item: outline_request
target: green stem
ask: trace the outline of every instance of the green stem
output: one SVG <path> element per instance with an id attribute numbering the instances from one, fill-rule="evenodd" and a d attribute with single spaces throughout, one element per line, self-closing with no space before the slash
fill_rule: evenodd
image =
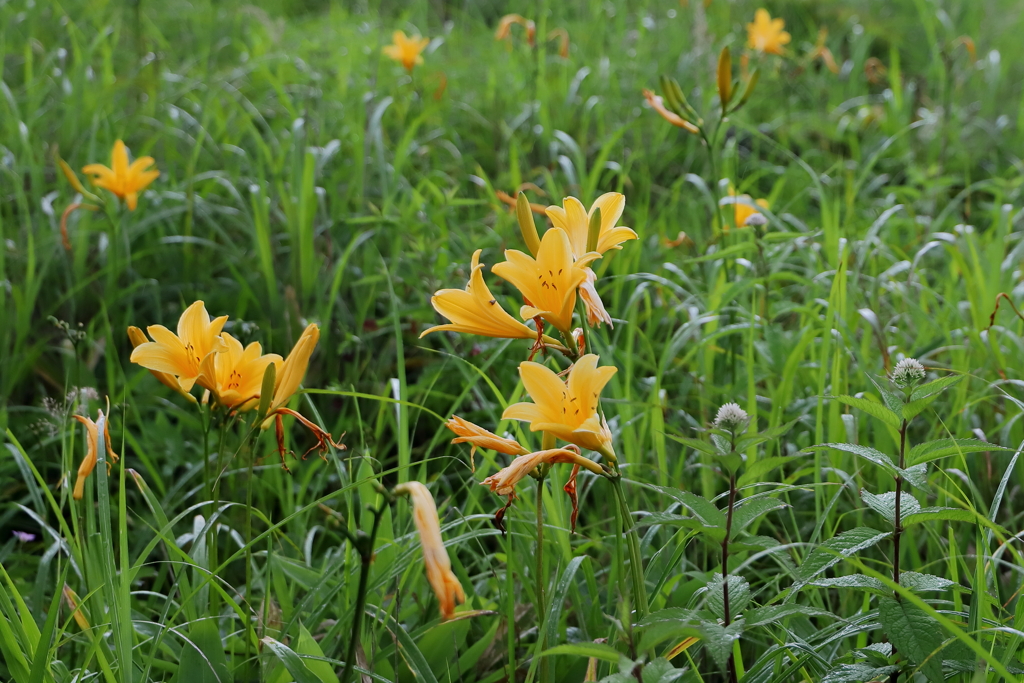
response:
<path id="1" fill-rule="evenodd" d="M 542 625 L 546 606 L 545 597 L 544 550 L 543 492 L 544 488 L 545 472 L 537 479 L 536 498 L 536 526 L 537 540 L 536 563 L 536 591 L 537 619 L 538 627 Z M 540 664 L 539 673 L 539 679 L 541 683 L 546 683 L 549 679 L 548 672 L 547 659 L 543 659 Z M 545 649 L 544 636 L 545 629 L 537 635 L 541 642 L 541 650 Z M 546 443 L 549 434 L 545 433 L 544 439 Z"/>
<path id="2" fill-rule="evenodd" d="M 630 558 L 630 569 L 637 622 L 643 619 L 649 611 L 641 552 L 637 529 L 632 524 L 632 517 L 621 486 L 621 475 L 611 479 L 624 526 L 629 526 L 624 531 Z"/>
<path id="3" fill-rule="evenodd" d="M 341 683 L 348 683 L 351 676 L 360 639 L 362 617 L 365 610 L 366 597 L 369 575 L 372 564 L 375 541 L 387 501 L 385 500 L 380 507 L 371 510 L 374 518 L 370 534 L 359 532 L 356 537 L 355 547 L 360 557 L 361 565 L 356 603 L 348 649 L 345 661 L 345 666 L 341 679 Z"/>
<path id="4" fill-rule="evenodd" d="M 248 455 L 248 466 L 246 494 L 245 545 L 245 572 L 246 600 L 251 607 L 254 603 L 252 591 L 252 502 L 255 456 L 255 448 L 252 448 L 256 439 L 252 439 Z M 246 627 L 246 635 L 245 658 L 246 666 L 248 668 L 252 644 L 256 637 L 254 624 L 251 618 Z"/>

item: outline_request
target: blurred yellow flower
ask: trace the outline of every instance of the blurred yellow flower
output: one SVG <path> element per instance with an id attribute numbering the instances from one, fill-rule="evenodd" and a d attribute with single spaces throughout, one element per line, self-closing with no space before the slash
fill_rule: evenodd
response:
<path id="1" fill-rule="evenodd" d="M 478 262 L 482 250 L 476 250 L 473 255 L 471 265 L 471 276 L 465 290 L 453 289 L 438 290 L 431 299 L 431 303 L 437 312 L 453 322 L 432 327 L 421 333 L 420 338 L 437 331 L 451 331 L 498 338 L 508 338 L 535 339 L 538 333 L 507 313 L 492 295 L 483 278 L 483 265 Z"/>
<path id="2" fill-rule="evenodd" d="M 560 229 L 551 229 L 544 233 L 536 258 L 516 250 L 505 250 L 506 261 L 495 265 L 492 270 L 494 274 L 513 284 L 522 294 L 526 302 L 519 313 L 524 320 L 539 316 L 546 320 L 567 336 L 571 331 L 573 310 L 576 302 L 576 288 L 586 280 L 585 266 L 601 256 L 596 252 L 584 254 L 574 261 L 568 234 Z"/>
<path id="3" fill-rule="evenodd" d="M 562 206 L 548 206 L 546 213 L 555 227 L 564 230 L 569 237 L 574 257 L 580 260 L 586 253 L 590 219 L 597 209 L 601 209 L 601 226 L 596 251 L 602 255 L 610 249 L 621 249 L 621 242 L 637 239 L 637 235 L 631 228 L 615 225 L 622 216 L 625 204 L 625 195 L 615 192 L 608 192 L 597 198 L 588 212 L 576 197 L 564 197 Z"/>
<path id="4" fill-rule="evenodd" d="M 197 382 L 212 393 L 218 403 L 226 408 L 242 411 L 254 408 L 260 400 L 263 379 L 268 365 L 274 363 L 281 370 L 282 358 L 276 354 L 262 355 L 262 348 L 260 342 L 252 342 L 243 349 L 242 344 L 228 333 L 221 333 L 225 348 L 221 352 L 209 354 L 201 363 Z"/>
<path id="5" fill-rule="evenodd" d="M 83 173 L 93 176 L 90 180 L 94 186 L 106 189 L 126 202 L 128 209 L 133 211 L 137 207 L 138 194 L 157 178 L 160 174 L 158 170 L 146 170 L 156 162 L 152 157 L 142 157 L 129 164 L 128 153 L 124 141 L 116 140 L 111 153 L 111 168 L 98 164 L 89 164 L 82 169 Z"/>
<path id="6" fill-rule="evenodd" d="M 456 604 L 465 602 L 465 594 L 463 588 L 451 569 L 450 559 L 442 538 L 436 505 L 427 487 L 422 483 L 413 481 L 395 486 L 394 493 L 408 495 L 412 503 L 415 525 L 419 534 L 427 578 L 438 600 L 442 619 L 447 620 L 454 616 Z"/>
<path id="7" fill-rule="evenodd" d="M 99 424 L 90 418 L 75 414 L 71 416 L 85 426 L 87 435 L 87 451 L 85 457 L 79 466 L 73 496 L 75 500 L 81 500 L 84 495 L 84 488 L 87 477 L 92 473 L 98 461 L 99 431 Z M 109 455 L 107 462 L 109 470 L 111 458 L 115 463 L 119 460 L 119 456 L 112 448 L 109 433 L 108 420 L 104 419 L 104 411 L 100 410 L 98 420 L 103 420 L 103 438 L 105 446 L 105 453 Z"/>
<path id="8" fill-rule="evenodd" d="M 429 38 L 417 36 L 407 37 L 404 31 L 398 30 L 393 33 L 393 43 L 384 47 L 382 51 L 387 56 L 400 63 L 410 73 L 416 65 L 423 63 L 422 52 L 430 42 Z"/>
<path id="9" fill-rule="evenodd" d="M 162 325 L 151 325 L 146 329 L 153 341 L 145 341 L 136 345 L 130 357 L 130 361 L 155 372 L 175 377 L 181 391 L 187 393 L 192 389 L 199 374 L 201 363 L 207 355 L 222 348 L 224 342 L 219 335 L 228 317 L 224 316 L 211 320 L 203 301 L 199 300 L 189 306 L 180 317 L 176 335 Z M 133 344 L 138 340 L 132 338 Z"/>
<path id="10" fill-rule="evenodd" d="M 653 109 L 664 119 L 673 125 L 682 128 L 688 132 L 695 134 L 699 134 L 699 130 L 696 126 L 675 113 L 669 110 L 664 104 L 663 98 L 650 90 L 646 89 L 641 91 L 645 98 Z"/>
<path id="11" fill-rule="evenodd" d="M 599 452 L 610 458 L 616 457 L 612 448 L 610 430 L 597 411 L 600 393 L 617 370 L 614 366 L 597 367 L 598 355 L 588 354 L 581 357 L 570 369 L 567 383 L 548 367 L 528 360 L 520 364 L 520 373 L 523 384 L 533 403 L 522 402 L 511 405 L 504 411 L 502 418 L 530 422 L 530 431 L 543 431 L 582 448 Z"/>
<path id="12" fill-rule="evenodd" d="M 603 474 L 602 466 L 570 449 L 550 449 L 518 456 L 510 464 L 495 474 L 484 479 L 481 483 L 489 487 L 491 491 L 501 495 L 512 495 L 516 485 L 540 464 L 570 463 L 584 468 L 598 474 Z"/>
<path id="13" fill-rule="evenodd" d="M 749 194 L 737 195 L 735 189 L 730 186 L 728 198 L 723 198 L 720 202 L 721 206 L 733 205 L 733 211 L 734 225 L 738 228 L 746 226 L 748 220 L 755 214 L 761 214 L 757 207 L 766 209 L 770 207 L 767 200 L 762 198 L 754 201 Z"/>
<path id="14" fill-rule="evenodd" d="M 785 22 L 780 18 L 772 19 L 769 13 L 766 9 L 761 8 L 756 11 L 754 22 L 747 24 L 748 38 L 748 47 L 760 52 L 778 55 L 782 55 L 784 46 L 790 42 L 791 38 L 790 34 L 784 30 Z"/>

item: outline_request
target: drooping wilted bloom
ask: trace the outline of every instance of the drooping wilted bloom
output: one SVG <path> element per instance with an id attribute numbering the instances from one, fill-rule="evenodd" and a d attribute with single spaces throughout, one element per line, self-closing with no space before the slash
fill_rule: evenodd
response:
<path id="1" fill-rule="evenodd" d="M 470 459 L 471 469 L 475 471 L 474 455 L 477 448 L 484 448 L 511 455 L 522 455 L 530 452 L 516 440 L 501 437 L 473 423 L 458 416 L 454 415 L 444 425 L 457 436 L 450 443 L 467 443 L 471 445 Z"/>
<path id="2" fill-rule="evenodd" d="M 78 415 L 71 416 L 85 426 L 87 435 L 87 450 L 86 455 L 79 467 L 73 493 L 74 499 L 81 500 L 84 495 L 85 482 L 94 469 L 98 461 L 99 439 L 99 422 L 103 422 L 103 438 L 105 453 L 110 456 L 106 461 L 109 470 L 111 459 L 115 462 L 119 461 L 119 456 L 112 448 L 109 434 L 108 421 L 100 409 L 98 420 L 94 422 L 91 418 Z"/>
<path id="3" fill-rule="evenodd" d="M 454 614 L 456 604 L 466 601 L 463 588 L 451 569 L 450 559 L 442 538 L 436 505 L 427 487 L 422 483 L 413 481 L 396 486 L 394 490 L 395 494 L 409 496 L 413 506 L 414 522 L 420 537 L 427 578 L 438 600 L 443 620 L 450 619 Z"/>
<path id="4" fill-rule="evenodd" d="M 603 474 L 602 468 L 595 462 L 570 449 L 558 448 L 531 453 L 517 457 L 507 466 L 495 474 L 484 479 L 481 483 L 499 495 L 511 495 L 514 491 L 516 485 L 539 465 L 543 464 L 570 463 L 587 469 L 597 474 Z"/>

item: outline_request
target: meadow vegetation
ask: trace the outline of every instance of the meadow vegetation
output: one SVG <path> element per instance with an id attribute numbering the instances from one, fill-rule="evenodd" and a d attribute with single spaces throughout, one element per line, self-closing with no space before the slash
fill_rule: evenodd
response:
<path id="1" fill-rule="evenodd" d="M 0 680 L 24 683 L 462 681 L 705 683 L 1011 682 L 1024 677 L 1024 474 L 1022 269 L 1024 265 L 1024 7 L 1015 0 L 788 1 L 608 0 L 496 2 L 324 0 L 0 1 Z"/>

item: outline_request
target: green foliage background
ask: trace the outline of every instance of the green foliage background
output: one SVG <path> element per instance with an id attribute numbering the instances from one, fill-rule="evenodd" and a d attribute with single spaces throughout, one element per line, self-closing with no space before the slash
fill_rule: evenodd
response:
<path id="1" fill-rule="evenodd" d="M 881 400 L 873 383 L 903 356 L 917 357 L 934 373 L 966 376 L 914 421 L 909 439 L 982 438 L 1012 451 L 950 454 L 930 475 L 926 504 L 970 509 L 975 521 L 921 524 L 905 546 L 904 569 L 942 576 L 971 590 L 927 593 L 930 604 L 1015 672 L 1021 668 L 1024 581 L 1013 540 L 1024 511 L 1013 451 L 1022 440 L 1019 364 L 1024 327 L 1004 303 L 990 328 L 998 292 L 1020 301 L 1024 90 L 1024 7 L 1011 0 L 943 0 L 769 3 L 793 35 L 789 57 L 760 59 L 762 76 L 751 102 L 729 121 L 719 175 L 771 205 L 762 274 L 750 230 L 713 235 L 710 169 L 699 140 L 663 123 L 639 95 L 670 73 L 699 108 L 713 109 L 715 56 L 724 44 L 740 54 L 754 3 L 603 0 L 577 3 L 333 2 L 52 2 L 0 0 L 0 420 L 7 434 L 0 464 L 0 640 L 33 656 L 42 631 L 55 635 L 36 680 L 68 680 L 80 668 L 122 681 L 128 650 L 135 680 L 204 677 L 245 660 L 241 614 L 259 612 L 261 631 L 303 655 L 344 659 L 359 561 L 334 526 L 367 527 L 372 479 L 429 481 L 438 503 L 455 570 L 481 616 L 440 624 L 405 502 L 385 517 L 370 587 L 366 657 L 382 680 L 504 681 L 511 656 L 530 680 L 548 665 L 555 680 L 584 680 L 584 649 L 536 659 L 542 624 L 550 646 L 605 639 L 632 657 L 614 624 L 622 619 L 613 507 L 601 482 L 581 477 L 581 525 L 572 536 L 558 469 L 546 494 L 548 601 L 535 601 L 532 483 L 510 513 L 510 535 L 504 540 L 488 521 L 501 501 L 476 483 L 507 461 L 488 451 L 470 471 L 465 447 L 451 446 L 442 419 L 455 412 L 497 431 L 502 407 L 522 395 L 515 367 L 527 352 L 522 343 L 418 333 L 438 320 L 428 301 L 433 290 L 464 285 L 475 248 L 490 266 L 522 243 L 514 217 L 494 195 L 531 182 L 530 200 L 553 204 L 570 193 L 588 204 L 604 190 L 626 193 L 624 220 L 641 238 L 598 263 L 601 294 L 617 324 L 596 336 L 602 363 L 619 367 L 605 399 L 634 512 L 683 512 L 658 486 L 714 497 L 725 489 L 706 456 L 669 438 L 695 435 L 727 400 L 739 402 L 762 430 L 796 423 L 747 459 L 795 456 L 768 478 L 788 487 L 748 489 L 786 502 L 756 527 L 785 551 L 746 554 L 736 562 L 758 607 L 785 602 L 797 569 L 818 544 L 857 527 L 879 525 L 858 491 L 892 491 L 892 480 L 847 451 L 803 451 L 823 442 L 861 443 L 894 454 L 896 431 L 827 397 L 846 394 Z M 234 461 L 225 474 L 217 526 L 203 531 L 213 508 L 202 497 L 202 430 L 194 409 L 128 360 L 127 325 L 174 324 L 183 307 L 201 297 L 214 315 L 230 314 L 229 332 L 284 354 L 309 320 L 323 329 L 300 409 L 346 440 L 348 451 L 279 467 L 269 437 L 261 442 L 254 495 L 254 595 L 244 594 L 245 465 Z M 883 602 L 868 592 L 808 586 L 791 599 L 810 610 L 747 632 L 739 649 L 752 681 L 818 680 L 882 637 L 874 621 Z M 60 217 L 75 195 L 54 162 L 105 163 L 118 137 L 138 156 L 153 155 L 162 174 L 133 213 L 75 211 L 68 223 L 70 250 L 61 246 Z M 683 528 L 641 527 L 647 583 L 654 609 L 694 606 L 715 569 L 715 552 Z M 110 501 L 71 510 L 62 477 L 73 476 L 84 449 L 68 412 L 96 408 L 111 400 L 113 441 L 150 496 L 118 467 L 110 472 Z M 511 44 L 494 42 L 493 29 L 506 11 L 538 19 L 538 36 L 564 26 L 572 39 L 569 58 L 527 47 L 517 28 Z M 379 54 L 396 28 L 434 38 L 412 77 Z M 66 582 L 118 627 L 82 632 L 58 606 Z M 883 544 L 831 569 L 832 575 L 885 570 L 891 561 Z M 953 681 L 1003 680 L 963 652 L 946 656 Z M 721 680 L 699 645 L 673 661 L 690 680 Z M 303 680 L 267 647 L 256 661 L 265 680 Z M 838 75 L 807 59 L 822 26 L 841 69 Z M 212 568 L 202 539 L 214 535 L 236 558 Z M 306 660 L 317 680 L 331 680 L 333 665 Z M 888 70 L 875 84 L 864 73 L 871 58 Z M 211 571 L 219 576 L 196 597 L 185 593 Z M 16 677 L 6 649 L 0 677 Z M 9 531 L 31 531 L 37 540 L 20 543 Z M 511 290 L 488 277 L 496 293 L 511 300 Z M 295 430 L 295 450 L 311 445 Z"/>

